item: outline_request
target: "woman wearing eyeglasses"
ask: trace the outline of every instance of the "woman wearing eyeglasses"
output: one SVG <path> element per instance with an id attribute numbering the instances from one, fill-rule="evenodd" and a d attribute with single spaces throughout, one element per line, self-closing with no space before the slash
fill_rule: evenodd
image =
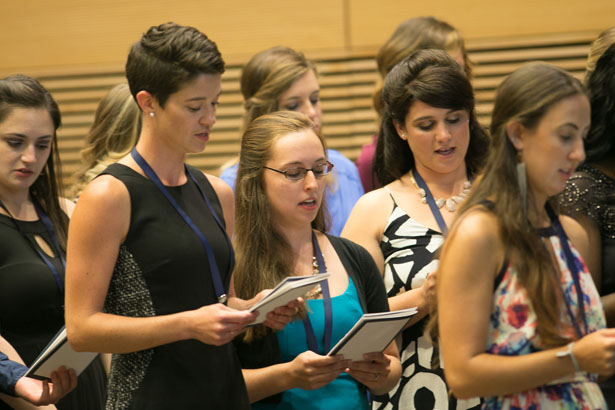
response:
<path id="1" fill-rule="evenodd" d="M 364 313 L 388 311 L 386 292 L 377 267 L 367 251 L 350 241 L 323 234 L 326 230 L 323 200 L 325 177 L 334 167 L 327 159 L 325 142 L 313 123 L 305 115 L 291 112 L 279 112 L 257 118 L 248 127 L 242 139 L 236 191 L 236 238 L 237 264 L 234 274 L 235 288 L 238 296 L 254 295 L 263 289 L 271 288 L 289 275 L 312 275 L 326 272 L 330 274 L 328 280 L 308 294 L 306 305 L 299 313 L 297 319 L 276 334 L 260 326 L 249 329 L 237 345 L 250 400 L 256 409 L 271 408 L 313 409 L 332 408 L 369 408 L 364 387 L 376 394 L 383 394 L 395 385 L 400 376 L 400 364 L 395 343 L 390 344 L 385 351 L 367 354 L 364 361 L 350 362 L 338 356 L 330 357 L 325 355 Z"/>

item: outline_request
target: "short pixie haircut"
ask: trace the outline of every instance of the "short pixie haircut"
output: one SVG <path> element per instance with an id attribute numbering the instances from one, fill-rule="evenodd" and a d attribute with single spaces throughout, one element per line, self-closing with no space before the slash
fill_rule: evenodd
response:
<path id="1" fill-rule="evenodd" d="M 215 43 L 195 28 L 169 22 L 158 26 L 151 26 L 140 40 L 132 45 L 128 57 L 125 70 L 131 93 L 136 101 L 136 94 L 141 91 L 146 91 L 155 97 L 162 108 L 170 95 L 176 92 L 187 82 L 202 74 L 222 74 L 225 69 L 225 64 Z"/>

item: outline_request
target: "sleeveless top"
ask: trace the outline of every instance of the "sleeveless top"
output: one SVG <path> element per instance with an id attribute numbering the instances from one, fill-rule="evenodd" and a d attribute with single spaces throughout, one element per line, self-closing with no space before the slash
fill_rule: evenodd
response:
<path id="1" fill-rule="evenodd" d="M 387 395 L 375 396 L 373 405 L 374 409 L 471 409 L 480 407 L 480 399 L 457 400 L 453 395 L 449 396 L 442 367 L 433 370 L 432 366 L 438 358 L 430 337 L 423 329 L 430 317 L 426 317 L 404 330 L 397 340 L 402 368 L 402 374 L 399 382 Z M 438 262 L 436 253 L 445 240 L 441 233 L 427 227 L 415 220 L 398 206 L 390 192 L 394 207 L 386 223 L 380 246 L 384 259 L 384 283 L 390 298 L 408 290 L 420 288 L 429 274 L 437 269 Z"/>
<path id="2" fill-rule="evenodd" d="M 0 213 L 0 333 L 15 349 L 27 365 L 31 364 L 64 324 L 64 297 L 51 271 L 32 246 L 42 250 L 35 239 L 36 235 L 42 238 L 48 243 L 53 243 L 42 221 L 26 221 L 14 220 Z M 97 359 L 80 375 L 77 388 L 59 402 L 56 406 L 59 410 L 72 409 L 102 409 L 104 405 L 106 378 L 100 359 Z M 64 281 L 64 271 L 59 255 L 55 254 L 50 260 L 57 270 L 62 281 Z M 0 400 L 0 409 L 10 408 Z M 15 222 L 26 236 L 26 238 L 16 229 Z"/>
<path id="3" fill-rule="evenodd" d="M 542 350 L 542 344 L 536 329 L 536 316 L 526 292 L 520 283 L 515 268 L 506 261 L 506 265 L 496 280 L 486 348 L 487 353 L 502 355 L 522 355 Z M 607 409 L 594 375 L 582 372 L 566 378 L 522 393 L 498 397 L 485 398 L 483 409 L 531 408 L 542 409 Z M 576 264 L 579 268 L 580 283 L 584 296 L 584 304 L 589 333 L 605 327 L 605 320 L 599 296 L 592 279 L 577 251 L 568 240 Z M 540 235 L 551 243 L 561 274 L 559 279 L 562 290 L 569 302 L 574 318 L 580 317 L 577 295 L 570 270 L 568 268 L 559 238 L 552 228 L 539 229 Z M 575 331 L 565 307 L 562 307 L 560 315 L 561 335 L 575 339 Z"/>
<path id="4" fill-rule="evenodd" d="M 319 389 L 313 390 L 305 390 L 298 388 L 288 390 L 283 392 L 279 403 L 257 403 L 252 406 L 253 409 L 305 410 L 336 409 L 346 408 L 351 409 L 368 409 L 367 397 L 360 384 L 347 373 L 342 373 L 335 380 Z M 332 306 L 332 323 L 331 348 L 335 345 L 360 318 L 364 314 L 359 301 L 357 290 L 350 276 L 347 290 L 341 295 L 331 298 Z M 290 362 L 298 355 L 308 350 L 304 326 L 302 321 L 297 320 L 290 323 L 282 330 L 276 333 L 280 349 L 282 362 Z M 310 320 L 313 327 L 320 353 L 324 348 L 324 304 L 322 299 L 308 299 L 307 304 Z"/>
<path id="5" fill-rule="evenodd" d="M 129 230 L 125 242 L 121 245 L 107 294 L 104 309 L 111 314 L 135 317 L 166 315 L 200 308 L 217 302 L 209 269 L 207 254 L 198 238 L 151 180 L 121 164 L 113 164 L 102 174 L 109 174 L 121 181 L 128 189 L 131 205 Z M 208 408 L 225 409 L 247 409 L 249 404 L 241 369 L 235 351 L 230 343 L 220 346 L 207 345 L 196 340 L 184 340 L 129 354 L 114 354 L 112 360 L 107 409 L 159 409 L 202 408 L 206 402 Z M 231 275 L 230 253 L 224 232 L 219 228 L 192 180 L 188 178 L 187 184 L 166 188 L 209 241 L 213 249 L 223 282 L 228 287 Z M 223 222 L 222 210 L 216 194 L 206 177 L 199 170 L 191 169 L 201 187 Z"/>

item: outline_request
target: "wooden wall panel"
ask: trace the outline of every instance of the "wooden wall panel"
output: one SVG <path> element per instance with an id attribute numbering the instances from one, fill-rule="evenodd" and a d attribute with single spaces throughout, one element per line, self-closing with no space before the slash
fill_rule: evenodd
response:
<path id="1" fill-rule="evenodd" d="M 342 0 L 312 0 L 299 10 L 296 2 L 280 0 L 226 0 L 184 0 L 172 2 L 164 0 L 101 1 L 83 0 L 22 0 L 16 1 L 4 0 L 0 6 L 0 47 L 2 54 L 0 69 L 4 72 L 13 69 L 34 68 L 44 66 L 91 65 L 124 62 L 130 45 L 151 25 L 172 21 L 197 27 L 217 42 L 224 55 L 250 55 L 262 49 L 281 44 L 302 49 L 341 49 L 344 45 Z"/>
<path id="2" fill-rule="evenodd" d="M 372 0 L 348 0 L 350 6 L 348 16 L 351 47 L 378 47 L 391 35 L 398 24 L 411 17 L 432 15 L 448 22 L 460 30 L 466 39 L 492 37 L 569 32 L 589 30 L 599 31 L 615 24 L 615 0 L 593 0 L 589 1 L 567 0 L 494 0 L 490 1 L 480 0 L 432 0 L 428 1 L 402 0 L 376 2 Z"/>

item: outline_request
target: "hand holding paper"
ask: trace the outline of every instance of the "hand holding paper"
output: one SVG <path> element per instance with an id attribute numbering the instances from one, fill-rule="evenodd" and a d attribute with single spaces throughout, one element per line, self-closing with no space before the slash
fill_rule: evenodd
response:
<path id="1" fill-rule="evenodd" d="M 291 276 L 286 278 L 272 290 L 269 294 L 264 297 L 251 308 L 250 312 L 258 311 L 259 314 L 256 320 L 252 325 L 263 323 L 267 318 L 268 313 L 273 311 L 277 308 L 285 306 L 294 300 L 303 296 L 308 291 L 321 282 L 328 278 L 330 274 L 317 274 L 319 275 L 299 276 Z"/>

